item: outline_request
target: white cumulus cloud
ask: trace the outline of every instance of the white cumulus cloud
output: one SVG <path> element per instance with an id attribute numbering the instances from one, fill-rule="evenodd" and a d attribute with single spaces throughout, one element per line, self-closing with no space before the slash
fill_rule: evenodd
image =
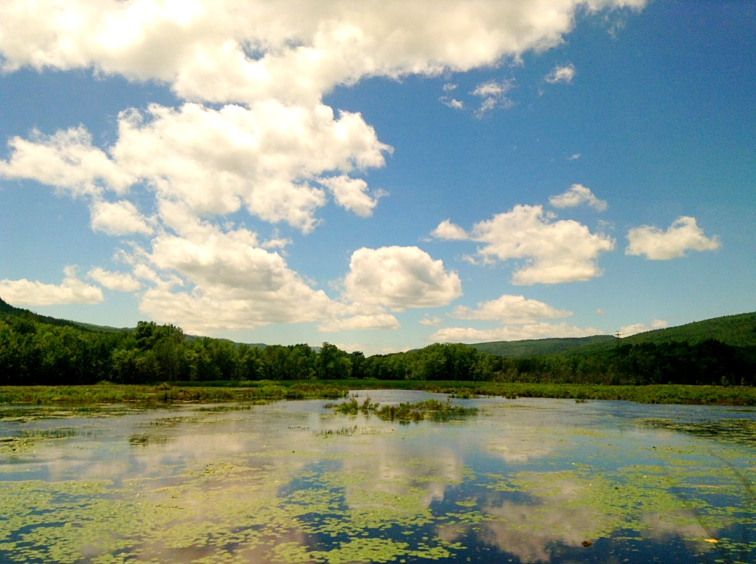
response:
<path id="1" fill-rule="evenodd" d="M 319 182 L 327 187 L 333 194 L 337 204 L 353 212 L 360 217 L 367 217 L 372 215 L 373 209 L 377 204 L 377 198 L 386 194 L 380 191 L 371 197 L 368 192 L 368 185 L 364 180 L 351 178 L 345 175 L 334 177 L 321 178 Z"/>
<path id="2" fill-rule="evenodd" d="M 506 57 L 517 59 L 528 50 L 542 51 L 560 44 L 573 27 L 578 9 L 593 11 L 623 7 L 642 8 L 646 0 L 562 0 L 548 4 L 526 1 L 485 0 L 473 2 L 450 2 L 389 0 L 358 2 L 339 0 L 309 3 L 268 0 L 117 1 L 59 0 L 6 0 L 0 4 L 0 52 L 5 72 L 24 66 L 56 69 L 93 68 L 104 74 L 119 74 L 133 80 L 157 80 L 167 82 L 179 97 L 216 103 L 253 101 L 270 98 L 310 104 L 337 85 L 350 85 L 369 75 L 396 78 L 413 74 L 437 75 L 445 71 L 464 71 L 492 65 Z"/>
<path id="3" fill-rule="evenodd" d="M 462 294 L 461 282 L 457 273 L 445 271 L 443 261 L 432 259 L 428 253 L 416 247 L 391 246 L 376 249 L 362 248 L 353 253 L 350 262 L 350 271 L 344 280 L 345 296 L 353 302 L 362 304 L 386 306 L 398 312 L 407 308 L 434 307 L 446 305 Z"/>
<path id="4" fill-rule="evenodd" d="M 500 82 L 490 81 L 480 84 L 470 93 L 483 99 L 479 108 L 474 114 L 478 117 L 482 117 L 487 112 L 497 107 L 501 107 L 506 109 L 511 108 L 514 104 L 506 95 L 514 86 L 514 80 L 505 80 Z"/>
<path id="5" fill-rule="evenodd" d="M 362 216 L 370 214 L 376 200 L 368 195 L 366 182 L 344 176 L 351 171 L 384 166 L 384 153 L 392 149 L 379 142 L 372 127 L 368 126 L 359 114 L 343 113 L 336 119 L 330 106 L 319 105 L 311 108 L 287 106 L 271 100 L 248 107 L 227 104 L 218 110 L 188 103 L 177 110 L 151 104 L 147 117 L 133 110 L 119 115 L 119 138 L 107 153 L 91 145 L 89 135 L 80 129 L 32 141 L 10 140 L 11 156 L 7 162 L 0 161 L 0 174 L 9 177 L 33 179 L 78 193 L 98 194 L 105 187 L 122 193 L 137 180 L 146 183 L 159 197 L 183 202 L 198 215 L 233 213 L 244 204 L 250 213 L 270 222 L 284 221 L 307 232 L 315 226 L 314 210 L 326 203 L 323 190 L 308 183 L 321 181 L 332 190 L 338 203 Z M 123 231 L 124 221 L 134 226 L 141 221 L 123 202 L 115 226 L 104 223 L 94 223 L 107 232 Z M 342 171 L 343 175 L 321 179 L 321 174 Z M 150 229 L 142 222 L 137 231 Z"/>
<path id="6" fill-rule="evenodd" d="M 29 141 L 15 136 L 7 142 L 11 153 L 9 161 L 0 161 L 0 177 L 34 180 L 75 196 L 92 196 L 100 194 L 104 186 L 122 194 L 137 179 L 111 160 L 106 153 L 92 145 L 91 135 L 82 125 L 47 136 L 35 131 Z"/>
<path id="7" fill-rule="evenodd" d="M 108 289 L 125 292 L 133 292 L 141 289 L 141 283 L 130 274 L 120 273 L 107 271 L 99 267 L 96 267 L 88 272 L 86 275 Z"/>
<path id="8" fill-rule="evenodd" d="M 440 325 L 443 321 L 442 317 L 436 316 L 431 317 L 426 314 L 424 317 L 418 320 L 418 323 L 425 326 L 436 326 Z"/>
<path id="9" fill-rule="evenodd" d="M 490 329 L 459 328 L 461 327 L 439 329 L 429 337 L 432 341 L 443 342 L 475 342 L 498 341 L 508 341 L 551 338 L 569 338 L 582 337 L 602 334 L 601 331 L 590 327 L 582 328 L 571 326 L 564 322 L 557 324 L 543 322 L 521 325 L 511 325 Z"/>
<path id="10" fill-rule="evenodd" d="M 351 330 L 364 330 L 375 329 L 390 330 L 397 329 L 401 326 L 399 322 L 392 314 L 377 314 L 373 315 L 359 315 L 337 320 L 330 320 L 320 324 L 318 328 L 319 332 L 337 332 Z"/>
<path id="11" fill-rule="evenodd" d="M 41 306 L 67 304 L 94 304 L 104 301 L 102 290 L 98 287 L 86 284 L 77 278 L 75 267 L 67 266 L 64 270 L 65 277 L 60 285 L 48 284 L 37 281 L 30 281 L 26 279 L 16 280 L 0 280 L 0 297 L 5 301 L 13 305 Z"/>
<path id="12" fill-rule="evenodd" d="M 464 306 L 457 306 L 451 314 L 452 317 L 460 319 L 493 320 L 508 324 L 531 324 L 537 320 L 562 318 L 571 316 L 572 312 L 565 310 L 560 310 L 537 300 L 527 299 L 523 296 L 503 295 L 497 299 L 485 302 L 479 302 L 475 309 Z"/>
<path id="13" fill-rule="evenodd" d="M 152 104 L 146 111 L 126 110 L 119 115 L 116 142 L 99 148 L 83 126 L 10 139 L 8 160 L 0 161 L 0 177 L 34 180 L 88 201 L 92 214 L 92 228 L 118 237 L 136 233 L 154 236 L 147 250 L 136 246 L 129 258 L 134 273 L 146 286 L 139 309 L 156 320 L 181 324 L 189 330 L 244 329 L 277 322 L 332 321 L 345 315 L 380 316 L 381 306 L 396 309 L 445 305 L 462 293 L 458 276 L 414 246 L 357 250 L 345 280 L 345 302 L 335 302 L 288 267 L 280 251 L 289 240 L 276 236 L 260 244 L 255 233 L 223 223 L 224 216 L 243 210 L 267 223 L 285 222 L 307 234 L 318 224 L 317 211 L 331 196 L 335 203 L 363 217 L 371 215 L 382 192 L 373 190 L 358 176 L 369 169 L 385 166 L 385 155 L 391 151 L 359 113 L 338 112 L 323 103 L 323 96 L 338 86 L 350 86 L 367 77 L 433 76 L 491 66 L 557 46 L 574 27 L 576 14 L 623 7 L 642 8 L 646 0 L 560 0 L 547 6 L 524 0 L 437 3 L 431 0 L 294 2 L 274 0 L 98 0 L 7 0 L 0 3 L 0 64 L 5 73 L 24 67 L 40 70 L 90 69 L 99 76 L 120 75 L 131 81 L 156 81 L 168 85 L 183 103 L 174 109 Z M 597 249 L 590 254 L 583 227 L 570 259 L 556 260 L 544 249 L 510 257 L 526 259 L 527 264 L 514 275 L 522 283 L 584 279 L 596 274 Z M 473 93 L 482 100 L 478 115 L 512 103 L 506 97 L 511 81 L 483 83 Z M 157 216 L 144 218 L 129 191 L 135 186 L 152 193 Z M 91 300 L 99 290 L 68 276 L 60 288 Z M 473 238 L 486 243 L 483 255 L 493 248 L 495 235 L 482 228 Z M 445 238 L 463 238 L 466 233 L 449 222 Z M 564 224 L 541 218 L 542 231 Z M 452 108 L 463 103 L 450 97 Z"/>
<path id="14" fill-rule="evenodd" d="M 159 212 L 171 230 L 166 230 L 153 237 L 150 250 L 137 248 L 125 259 L 134 263 L 134 274 L 150 284 L 140 299 L 139 310 L 157 321 L 175 323 L 192 332 L 211 332 L 223 329 L 249 329 L 273 323 L 290 323 L 318 321 L 349 313 L 347 306 L 333 302 L 322 290 L 316 290 L 291 269 L 279 253 L 262 248 L 255 233 L 242 228 L 224 230 L 205 221 L 198 220 L 181 205 L 164 203 Z"/>
<path id="15" fill-rule="evenodd" d="M 112 203 L 96 200 L 90 208 L 91 218 L 91 226 L 93 230 L 103 232 L 109 235 L 120 236 L 135 233 L 140 233 L 148 235 L 153 234 L 153 229 L 132 203 L 125 200 Z"/>
<path id="16" fill-rule="evenodd" d="M 589 205 L 598 211 L 605 211 L 608 206 L 606 201 L 598 199 L 589 188 L 579 184 L 573 184 L 568 190 L 561 194 L 549 197 L 549 202 L 553 207 L 560 208 L 574 207 L 585 204 Z"/>
<path id="17" fill-rule="evenodd" d="M 620 328 L 619 332 L 622 337 L 629 337 L 629 336 L 657 329 L 662 329 L 668 327 L 668 322 L 661 319 L 653 319 L 649 325 L 642 323 L 631 324 Z"/>
<path id="18" fill-rule="evenodd" d="M 548 74 L 544 77 L 546 81 L 553 84 L 558 83 L 563 83 L 570 84 L 575 76 L 576 72 L 575 68 L 573 64 L 569 64 L 564 66 L 557 66 Z"/>
<path id="19" fill-rule="evenodd" d="M 551 284 L 586 280 L 603 274 L 596 263 L 599 255 L 614 248 L 614 240 L 602 233 L 591 233 L 587 227 L 573 220 L 562 220 L 554 221 L 552 217 L 544 214 L 542 206 L 532 206 L 518 205 L 508 212 L 495 215 L 492 219 L 475 224 L 468 239 L 485 244 L 476 252 L 483 262 L 492 262 L 498 260 L 522 259 L 512 276 L 512 283 L 516 285 L 530 285 L 538 283 Z M 454 238 L 455 233 L 461 234 L 465 231 L 446 220 L 433 231 L 434 236 L 445 239 Z"/>
<path id="20" fill-rule="evenodd" d="M 683 216 L 676 219 L 666 231 L 654 226 L 644 226 L 630 229 L 627 236 L 629 244 L 625 251 L 625 255 L 643 255 L 650 260 L 667 260 L 685 256 L 686 250 L 711 251 L 720 248 L 721 243 L 716 236 L 707 238 L 694 217 Z"/>
<path id="21" fill-rule="evenodd" d="M 439 239 L 448 240 L 465 240 L 469 239 L 469 236 L 465 230 L 459 226 L 453 223 L 448 219 L 443 221 L 431 232 L 431 236 Z"/>
<path id="22" fill-rule="evenodd" d="M 445 105 L 450 108 L 460 110 L 465 108 L 464 102 L 456 99 L 444 96 L 438 99 Z"/>

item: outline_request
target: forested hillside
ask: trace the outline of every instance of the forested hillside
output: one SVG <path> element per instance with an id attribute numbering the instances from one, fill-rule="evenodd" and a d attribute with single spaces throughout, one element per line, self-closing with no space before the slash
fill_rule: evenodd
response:
<path id="1" fill-rule="evenodd" d="M 598 335 L 589 337 L 575 338 L 550 338 L 533 340 L 503 341 L 480 343 L 471 345 L 479 351 L 508 358 L 522 358 L 545 355 L 565 353 L 591 344 L 602 343 L 611 343 L 615 342 L 615 337 L 608 335 Z"/>
<path id="2" fill-rule="evenodd" d="M 648 343 L 659 344 L 673 342 L 685 342 L 692 345 L 711 339 L 730 345 L 740 347 L 749 347 L 756 346 L 756 312 L 709 319 L 674 327 L 649 331 L 626 337 L 622 337 L 619 341 L 622 345 Z M 617 346 L 618 340 L 614 335 L 597 335 L 583 338 L 552 338 L 532 340 L 488 342 L 471 345 L 480 351 L 509 358 L 522 358 L 546 355 L 563 354 L 571 354 L 582 355 L 604 351 Z"/>
<path id="3" fill-rule="evenodd" d="M 674 327 L 650 331 L 622 338 L 622 342 L 630 344 L 676 342 L 687 342 L 691 344 L 699 343 L 709 339 L 713 339 L 729 345 L 743 347 L 756 346 L 756 312 L 709 319 Z"/>

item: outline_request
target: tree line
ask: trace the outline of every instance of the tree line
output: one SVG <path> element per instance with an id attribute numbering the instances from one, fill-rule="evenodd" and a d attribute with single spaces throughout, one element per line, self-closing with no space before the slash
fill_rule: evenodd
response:
<path id="1" fill-rule="evenodd" d="M 684 342 L 622 344 L 603 351 L 513 359 L 492 355 L 463 344 L 435 344 L 409 352 L 366 357 L 362 352 L 347 353 L 326 342 L 317 350 L 305 344 L 257 347 L 214 338 L 188 338 L 179 327 L 140 321 L 135 330 L 100 332 L 71 326 L 40 323 L 29 314 L 0 319 L 0 385 L 41 385 L 92 384 L 104 381 L 127 384 L 166 382 L 256 381 L 372 379 L 384 380 L 481 381 L 543 383 L 756 385 L 756 348 L 731 346 L 712 339 L 692 345 Z"/>

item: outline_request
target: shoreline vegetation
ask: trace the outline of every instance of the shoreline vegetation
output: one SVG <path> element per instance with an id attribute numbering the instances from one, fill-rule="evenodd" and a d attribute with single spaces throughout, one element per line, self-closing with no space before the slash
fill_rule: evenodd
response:
<path id="1" fill-rule="evenodd" d="M 579 402 L 590 400 L 621 400 L 639 403 L 738 406 L 756 406 L 756 388 L 736 386 L 648 385 L 623 386 L 619 385 L 512 383 L 484 383 L 441 381 L 436 382 L 416 381 L 343 380 L 339 381 L 234 382 L 230 381 L 162 384 L 156 386 L 101 383 L 94 385 L 62 386 L 0 386 L 0 406 L 64 406 L 110 404 L 130 404 L 144 406 L 166 406 L 185 403 L 264 403 L 281 400 L 336 399 L 346 398 L 351 391 L 386 389 L 413 390 L 447 394 L 452 398 L 499 397 L 507 399 L 531 398 L 573 399 Z"/>
<path id="2" fill-rule="evenodd" d="M 420 349 L 391 354 L 366 356 L 360 351 L 346 352 L 327 342 L 316 348 L 308 345 L 247 345 L 223 339 L 187 336 L 180 327 L 140 321 L 134 329 L 115 329 L 44 317 L 0 301 L 0 404 L 55 404 L 135 403 L 159 405 L 180 402 L 259 402 L 290 399 L 339 399 L 351 390 L 376 388 L 411 389 L 446 393 L 458 398 L 481 396 L 621 400 L 648 403 L 718 404 L 756 406 L 756 312 L 723 317 L 624 338 L 552 339 L 484 344 L 492 353 L 461 343 L 432 344 Z"/>

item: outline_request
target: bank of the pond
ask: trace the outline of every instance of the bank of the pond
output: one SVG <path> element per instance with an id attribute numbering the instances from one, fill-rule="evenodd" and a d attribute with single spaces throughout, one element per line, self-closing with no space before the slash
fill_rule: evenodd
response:
<path id="1" fill-rule="evenodd" d="M 253 385 L 218 386 L 206 385 L 186 386 L 161 384 L 156 386 L 103 384 L 88 386 L 14 386 L 0 387 L 0 404 L 12 405 L 94 404 L 101 403 L 120 403 L 163 404 L 183 402 L 213 403 L 234 402 L 249 402 L 294 399 L 336 399 L 348 395 L 348 388 L 344 386 L 337 386 L 326 383 L 294 382 L 284 385 L 268 382 L 260 382 Z"/>
<path id="2" fill-rule="evenodd" d="M 183 402 L 219 403 L 240 401 L 247 402 L 293 399 L 332 399 L 346 396 L 351 390 L 384 389 L 420 390 L 450 394 L 459 398 L 479 396 L 562 398 L 580 400 L 622 400 L 652 404 L 683 404 L 747 406 L 756 405 L 756 387 L 692 386 L 674 385 L 626 386 L 571 384 L 487 383 L 440 381 L 405 381 L 355 380 L 315 381 L 208 382 L 178 383 L 174 385 L 163 384 L 156 386 L 102 384 L 90 386 L 0 386 L 0 405 L 33 405 L 123 403 L 160 404 Z"/>

